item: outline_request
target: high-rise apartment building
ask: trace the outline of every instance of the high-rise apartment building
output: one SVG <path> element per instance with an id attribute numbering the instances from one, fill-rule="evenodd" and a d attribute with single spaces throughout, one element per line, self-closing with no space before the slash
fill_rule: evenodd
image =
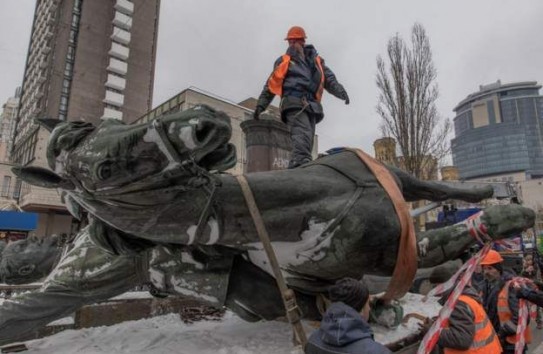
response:
<path id="1" fill-rule="evenodd" d="M 84 121 L 96 124 L 103 118 L 112 118 L 131 123 L 151 109 L 160 0 L 37 0 L 28 50 L 19 113 L 17 118 L 11 160 L 17 164 L 46 166 L 45 149 L 49 133 L 34 123 L 34 118 L 52 118 L 64 121 Z M 23 185 L 20 201 L 21 206 L 27 210 L 43 211 L 49 215 L 48 219 L 52 222 L 51 211 L 62 214 L 65 210 L 57 196 L 33 186 Z M 46 234 L 57 233 L 48 221 L 47 226 L 39 230 Z"/>
<path id="2" fill-rule="evenodd" d="M 9 97 L 2 107 L 2 111 L 0 114 L 0 162 L 8 162 L 10 159 L 10 153 L 12 145 L 13 139 L 14 128 L 18 110 L 20 101 L 21 88 L 19 86 L 16 90 L 14 97 Z"/>
<path id="3" fill-rule="evenodd" d="M 542 86 L 534 82 L 521 82 L 504 84 L 498 81 L 492 84 L 481 86 L 479 91 L 469 95 L 454 108 L 456 115 L 454 119 L 455 137 L 451 142 L 454 164 L 458 169 L 461 179 L 474 179 L 490 181 L 519 181 L 543 177 L 543 96 L 539 95 L 539 90 Z"/>

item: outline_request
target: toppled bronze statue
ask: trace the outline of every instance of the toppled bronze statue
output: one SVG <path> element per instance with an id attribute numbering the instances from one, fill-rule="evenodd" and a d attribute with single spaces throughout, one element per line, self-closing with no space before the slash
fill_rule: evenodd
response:
<path id="1" fill-rule="evenodd" d="M 227 116 L 208 107 L 200 106 L 190 110 L 164 116 L 150 123 L 132 126 L 113 120 L 105 120 L 98 128 L 83 122 L 61 123 L 52 133 L 47 151 L 50 170 L 37 167 L 16 168 L 14 172 L 28 183 L 59 190 L 72 214 L 78 218 L 83 208 L 90 214 L 90 225 L 76 237 L 73 249 L 63 256 L 38 292 L 25 294 L 4 303 L 0 309 L 0 344 L 67 314 L 86 304 L 102 301 L 122 293 L 141 283 L 150 282 L 167 292 L 191 296 L 218 306 L 225 305 L 247 320 L 272 319 L 284 314 L 280 296 L 239 186 L 234 177 L 220 172 L 232 167 L 236 160 L 235 148 L 229 143 L 231 128 Z M 304 316 L 310 318 L 318 317 L 313 297 L 342 276 L 361 278 L 363 274 L 389 275 L 393 272 L 399 247 L 400 227 L 392 202 L 374 176 L 352 151 L 343 151 L 321 158 L 298 169 L 248 174 L 247 178 L 273 243 L 282 270 L 289 285 L 297 291 L 298 301 Z M 455 258 L 475 242 L 464 222 L 444 229 L 428 231 L 417 236 L 420 266 L 430 267 Z M 474 202 L 492 196 L 492 189 L 463 190 L 418 180 L 394 168 L 393 173 L 406 200 L 435 200 L 460 199 Z M 489 207 L 480 218 L 490 238 L 497 239 L 510 236 L 534 225 L 534 212 L 517 205 Z"/>

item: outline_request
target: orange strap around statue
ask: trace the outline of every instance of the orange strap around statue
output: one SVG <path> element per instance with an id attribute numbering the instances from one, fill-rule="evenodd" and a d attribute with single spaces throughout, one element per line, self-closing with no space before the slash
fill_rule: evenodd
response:
<path id="1" fill-rule="evenodd" d="M 385 293 L 382 298 L 386 300 L 398 299 L 404 296 L 410 288 L 414 279 L 417 268 L 417 259 L 416 238 L 413 223 L 406 203 L 396 181 L 389 170 L 382 164 L 364 152 L 358 149 L 348 149 L 356 154 L 366 165 L 371 171 L 389 196 L 393 204 L 400 223 L 401 232 L 396 264 L 392 276 Z"/>

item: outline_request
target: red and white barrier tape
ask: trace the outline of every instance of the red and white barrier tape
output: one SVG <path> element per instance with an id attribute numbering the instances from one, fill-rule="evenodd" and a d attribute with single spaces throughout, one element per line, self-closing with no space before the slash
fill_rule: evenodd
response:
<path id="1" fill-rule="evenodd" d="M 524 337 L 525 330 L 528 324 L 528 317 L 536 318 L 536 312 L 537 308 L 534 304 L 530 305 L 530 303 L 524 299 L 519 299 L 518 308 L 519 308 L 517 328 L 516 333 L 515 354 L 522 354 L 524 349 L 525 343 L 525 335 Z M 523 286 L 528 287 L 535 288 L 536 286 L 531 280 L 526 278 L 520 277 L 515 277 L 511 279 L 510 285 L 517 289 Z"/>
<path id="2" fill-rule="evenodd" d="M 524 333 L 527 326 L 528 320 L 528 305 L 526 299 L 519 299 L 519 304 L 518 302 L 519 309 L 517 329 L 516 333 L 515 354 L 522 354 L 524 350 L 525 342 L 525 338 Z"/>
<path id="3" fill-rule="evenodd" d="M 466 219 L 464 222 L 467 226 L 470 234 L 473 237 L 482 245 L 487 242 L 493 241 L 491 237 L 489 237 L 486 226 L 482 223 L 481 218 L 484 213 L 482 210 Z"/>
<path id="4" fill-rule="evenodd" d="M 481 217 L 483 214 L 483 210 L 470 217 L 464 221 L 468 229 L 469 234 L 482 244 L 488 241 L 491 241 L 491 237 L 488 235 L 486 227 L 481 221 Z M 469 267 L 476 262 L 477 254 L 475 256 L 462 265 L 462 266 L 449 280 L 444 283 L 438 285 L 434 288 L 425 296 L 424 301 L 430 296 L 438 296 L 443 293 L 447 291 L 456 285 L 457 280 L 458 276 L 464 272 Z M 482 258 L 486 253 L 478 260 L 480 261 L 474 266 L 477 266 Z"/>

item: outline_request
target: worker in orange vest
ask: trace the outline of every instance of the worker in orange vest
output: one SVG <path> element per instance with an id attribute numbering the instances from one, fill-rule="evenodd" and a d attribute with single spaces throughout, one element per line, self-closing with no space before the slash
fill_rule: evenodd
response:
<path id="1" fill-rule="evenodd" d="M 500 339 L 503 349 L 503 353 L 515 353 L 516 334 L 519 310 L 518 304 L 517 291 L 512 285 L 511 279 L 515 274 L 508 273 L 503 267 L 503 259 L 497 251 L 490 250 L 481 263 L 485 280 L 483 292 L 483 297 L 485 308 L 489 316 Z M 526 345 L 531 342 L 531 332 L 528 325 L 524 333 Z M 525 346 L 524 351 L 528 348 Z"/>
<path id="2" fill-rule="evenodd" d="M 501 353 L 502 349 L 499 339 L 483 307 L 482 302 L 477 289 L 471 286 L 471 280 L 465 287 L 454 308 L 441 333 L 437 345 L 443 349 L 444 354 L 469 353 Z M 443 306 L 450 294 L 450 291 L 441 298 L 440 302 Z"/>
<path id="3" fill-rule="evenodd" d="M 325 65 L 324 61 L 318 54 L 314 46 L 305 44 L 306 35 L 304 29 L 298 26 L 293 26 L 289 30 L 285 39 L 288 41 L 289 46 L 285 54 L 276 60 L 273 71 L 269 77 L 258 100 L 254 113 L 253 118 L 258 120 L 261 114 L 269 105 L 276 95 L 281 97 L 281 119 L 289 126 L 293 149 L 291 155 L 289 168 L 294 168 L 312 160 L 312 150 L 316 124 L 322 120 L 324 115 L 321 103 L 321 99 L 324 88 L 333 95 L 345 101 L 345 105 L 350 103 L 349 97 L 345 89 L 337 80 L 333 72 Z"/>

